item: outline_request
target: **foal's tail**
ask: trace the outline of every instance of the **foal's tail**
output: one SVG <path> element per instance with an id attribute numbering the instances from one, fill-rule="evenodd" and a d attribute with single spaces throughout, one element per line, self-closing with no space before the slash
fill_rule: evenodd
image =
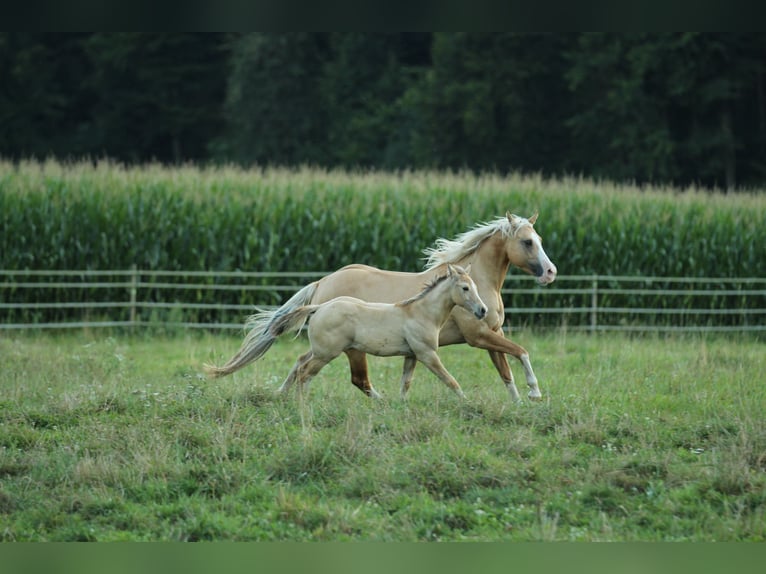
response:
<path id="1" fill-rule="evenodd" d="M 301 309 L 310 302 L 315 293 L 319 281 L 306 285 L 280 307 L 274 310 L 260 311 L 247 318 L 244 329 L 249 330 L 238 352 L 223 365 L 219 367 L 207 364 L 203 365 L 204 372 L 215 378 L 230 374 L 261 358 L 270 348 L 278 336 L 284 332 L 285 328 L 278 330 L 273 327 L 277 324 L 283 325 L 285 316 L 291 316 L 296 309 Z"/>

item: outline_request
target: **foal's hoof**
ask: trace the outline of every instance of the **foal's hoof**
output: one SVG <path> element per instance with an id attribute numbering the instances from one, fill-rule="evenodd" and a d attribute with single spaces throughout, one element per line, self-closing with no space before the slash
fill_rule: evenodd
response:
<path id="1" fill-rule="evenodd" d="M 538 391 L 530 391 L 528 394 L 528 399 L 532 401 L 541 401 L 542 399 L 542 394 Z"/>

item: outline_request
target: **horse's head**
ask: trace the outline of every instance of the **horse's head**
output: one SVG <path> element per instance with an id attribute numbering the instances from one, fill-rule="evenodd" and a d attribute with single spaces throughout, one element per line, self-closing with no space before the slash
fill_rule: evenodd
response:
<path id="1" fill-rule="evenodd" d="M 529 220 L 507 212 L 506 216 L 510 224 L 510 232 L 505 244 L 506 254 L 511 264 L 536 277 L 537 281 L 540 285 L 546 285 L 551 283 L 555 280 L 557 273 L 557 268 L 549 259 L 543 248 L 541 238 L 534 229 L 534 224 L 537 218 L 536 212 Z"/>
<path id="2" fill-rule="evenodd" d="M 447 279 L 451 284 L 451 293 L 453 302 L 474 314 L 479 319 L 483 319 L 489 310 L 480 297 L 475 283 L 469 275 L 470 271 L 470 263 L 465 269 L 459 266 L 451 264 L 447 266 L 448 272 Z"/>

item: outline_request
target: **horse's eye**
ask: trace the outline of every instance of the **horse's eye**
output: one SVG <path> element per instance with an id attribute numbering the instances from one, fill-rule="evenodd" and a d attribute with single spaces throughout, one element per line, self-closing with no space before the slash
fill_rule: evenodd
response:
<path id="1" fill-rule="evenodd" d="M 531 239 L 527 239 L 523 241 L 524 246 L 528 248 L 531 248 L 533 244 L 533 242 Z"/>
<path id="2" fill-rule="evenodd" d="M 469 291 L 469 287 L 467 286 L 463 286 L 462 288 L 465 292 Z"/>

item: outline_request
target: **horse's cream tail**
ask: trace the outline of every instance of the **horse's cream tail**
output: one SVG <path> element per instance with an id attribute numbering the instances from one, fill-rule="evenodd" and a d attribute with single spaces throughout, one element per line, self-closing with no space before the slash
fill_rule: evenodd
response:
<path id="1" fill-rule="evenodd" d="M 257 360 L 267 352 L 277 338 L 272 332 L 273 325 L 276 320 L 309 303 L 316 292 L 318 282 L 313 282 L 297 292 L 284 304 L 276 310 L 262 311 L 250 316 L 245 323 L 245 329 L 249 330 L 238 352 L 221 367 L 207 364 L 203 365 L 204 371 L 210 376 L 215 378 L 230 374 Z"/>

